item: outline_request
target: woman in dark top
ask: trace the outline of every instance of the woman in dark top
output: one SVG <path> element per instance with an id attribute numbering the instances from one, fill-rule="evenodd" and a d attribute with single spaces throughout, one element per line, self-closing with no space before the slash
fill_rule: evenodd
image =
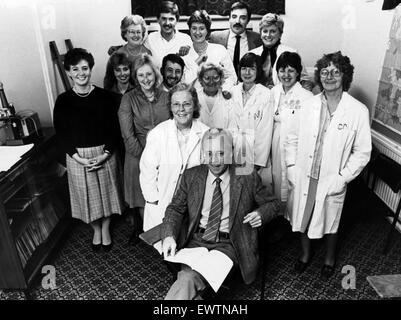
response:
<path id="1" fill-rule="evenodd" d="M 107 251 L 111 249 L 112 241 L 109 230 L 110 218 L 111 214 L 121 214 L 123 210 L 122 194 L 120 185 L 118 161 L 115 152 L 116 145 L 115 124 L 113 120 L 116 116 L 114 105 L 115 101 L 109 92 L 91 84 L 90 80 L 94 61 L 93 56 L 84 49 L 75 48 L 68 51 L 65 57 L 64 67 L 74 84 L 72 89 L 60 94 L 57 99 L 54 110 L 54 125 L 60 144 L 65 149 L 72 216 L 85 222 L 90 223 L 94 230 L 92 249 L 97 250 L 102 246 Z"/>
<path id="2" fill-rule="evenodd" d="M 110 57 L 107 65 L 106 72 L 104 80 L 104 89 L 108 90 L 117 94 L 121 97 L 127 92 L 133 89 L 133 81 L 131 77 L 131 70 L 132 64 L 131 62 L 125 53 L 116 52 Z"/>
<path id="3" fill-rule="evenodd" d="M 123 96 L 118 113 L 122 135 L 124 140 L 125 148 L 124 175 L 124 181 L 125 199 L 134 217 L 134 231 L 132 236 L 129 241 L 134 244 L 138 241 L 138 235 L 141 231 L 142 227 L 139 215 L 143 218 L 143 212 L 145 203 L 140 186 L 139 179 L 139 162 L 142 152 L 145 147 L 147 133 L 159 123 L 170 118 L 168 104 L 168 93 L 159 88 L 160 80 L 160 75 L 154 66 L 151 56 L 144 54 L 134 61 L 132 72 L 132 77 L 135 83 L 135 88 Z"/>

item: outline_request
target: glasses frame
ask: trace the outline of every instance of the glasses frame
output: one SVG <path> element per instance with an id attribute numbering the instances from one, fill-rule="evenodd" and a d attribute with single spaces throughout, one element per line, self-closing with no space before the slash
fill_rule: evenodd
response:
<path id="1" fill-rule="evenodd" d="M 341 77 L 343 73 L 338 69 L 333 69 L 329 71 L 328 69 L 324 68 L 320 70 L 319 74 L 321 78 L 327 78 L 330 74 L 332 78 L 339 78 Z M 324 73 L 326 74 L 321 74 Z"/>

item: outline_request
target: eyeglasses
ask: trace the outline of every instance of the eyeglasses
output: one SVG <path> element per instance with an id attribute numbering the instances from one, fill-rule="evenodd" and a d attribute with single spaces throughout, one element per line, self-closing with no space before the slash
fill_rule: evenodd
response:
<path id="1" fill-rule="evenodd" d="M 217 76 L 208 77 L 210 76 L 204 76 L 202 77 L 203 81 L 207 82 L 214 81 L 212 82 L 216 82 L 220 81 L 221 78 L 220 75 L 215 75 Z"/>
<path id="2" fill-rule="evenodd" d="M 191 107 L 192 109 L 193 104 L 189 102 L 185 102 L 182 104 L 178 103 L 174 103 L 170 106 L 175 109 L 180 109 L 181 107 L 181 105 L 184 109 L 189 110 Z"/>
<path id="3" fill-rule="evenodd" d="M 320 76 L 323 78 L 327 78 L 330 73 L 331 77 L 339 78 L 340 77 L 342 73 L 337 69 L 333 69 L 329 71 L 328 69 L 322 69 L 320 72 Z"/>
<path id="4" fill-rule="evenodd" d="M 135 35 L 141 35 L 142 33 L 142 31 L 130 30 L 125 31 L 128 33 L 126 34 Z"/>

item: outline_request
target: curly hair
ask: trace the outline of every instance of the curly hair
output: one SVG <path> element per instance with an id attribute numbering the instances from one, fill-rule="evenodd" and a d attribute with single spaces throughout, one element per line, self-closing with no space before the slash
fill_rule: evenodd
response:
<path id="1" fill-rule="evenodd" d="M 273 25 L 277 26 L 278 29 L 281 34 L 283 33 L 284 23 L 283 19 L 280 16 L 280 15 L 273 13 L 266 13 L 262 18 L 259 24 L 259 26 L 260 34 L 264 27 L 268 27 Z"/>
<path id="2" fill-rule="evenodd" d="M 126 37 L 126 33 L 130 25 L 140 25 L 142 29 L 143 42 L 144 40 L 145 42 L 147 35 L 147 26 L 145 21 L 143 17 L 139 15 L 131 15 L 124 17 L 122 21 L 120 26 L 121 36 L 125 42 L 126 41 L 127 41 Z"/>
<path id="3" fill-rule="evenodd" d="M 256 66 L 257 73 L 255 83 L 260 83 L 262 79 L 263 73 L 262 65 L 262 61 L 260 56 L 250 52 L 248 52 L 243 56 L 239 62 L 239 71 L 240 71 L 242 67 L 252 67 Z M 241 75 L 241 71 L 239 72 L 238 81 L 243 82 Z"/>
<path id="4" fill-rule="evenodd" d="M 104 89 L 111 90 L 111 89 L 117 82 L 117 80 L 115 76 L 114 71 L 118 66 L 122 65 L 127 66 L 130 70 L 131 72 L 132 68 L 132 64 L 125 53 L 121 53 L 115 52 L 109 59 L 109 61 L 106 67 L 106 72 L 104 80 Z M 132 79 L 130 76 L 130 81 L 132 84 Z"/>
<path id="5" fill-rule="evenodd" d="M 168 97 L 168 105 L 170 117 L 172 120 L 174 116 L 171 109 L 171 99 L 174 93 L 179 92 L 185 91 L 190 93 L 193 101 L 193 119 L 196 119 L 200 117 L 200 105 L 196 89 L 191 85 L 186 83 L 179 83 L 173 87 L 169 92 Z"/>
<path id="6" fill-rule="evenodd" d="M 343 91 L 348 91 L 351 85 L 353 79 L 354 67 L 351 63 L 349 57 L 342 55 L 341 50 L 333 53 L 328 54 L 324 54 L 322 58 L 318 60 L 315 66 L 315 71 L 314 73 L 315 81 L 319 86 L 322 91 L 323 87 L 321 80 L 320 73 L 323 68 L 327 68 L 332 62 L 335 67 L 337 67 L 342 74 L 342 87 Z"/>
<path id="7" fill-rule="evenodd" d="M 66 71 L 70 71 L 71 66 L 77 65 L 81 60 L 85 60 L 88 64 L 91 71 L 94 65 L 94 56 L 85 49 L 81 48 L 74 48 L 69 50 L 66 54 L 64 58 L 64 68 Z"/>
<path id="8" fill-rule="evenodd" d="M 206 39 L 209 39 L 211 31 L 211 25 L 212 21 L 211 18 L 208 13 L 204 10 L 197 10 L 192 13 L 187 22 L 189 29 L 190 30 L 193 23 L 201 23 L 205 24 L 206 30 L 207 30 L 207 34 Z"/>
<path id="9" fill-rule="evenodd" d="M 295 52 L 290 52 L 286 51 L 281 54 L 277 60 L 276 65 L 276 70 L 278 74 L 279 69 L 288 67 L 288 66 L 293 68 L 297 71 L 298 75 L 297 77 L 297 81 L 300 81 L 301 74 L 303 66 L 302 65 L 301 58 L 299 54 Z"/>

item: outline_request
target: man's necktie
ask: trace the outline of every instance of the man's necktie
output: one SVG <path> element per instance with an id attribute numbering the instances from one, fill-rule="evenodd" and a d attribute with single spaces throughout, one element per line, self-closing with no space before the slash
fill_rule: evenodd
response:
<path id="1" fill-rule="evenodd" d="M 236 42 L 234 51 L 233 62 L 234 67 L 237 74 L 238 77 L 239 75 L 239 71 L 238 64 L 239 66 L 240 48 L 240 40 L 241 36 L 240 35 L 236 35 Z"/>
<path id="2" fill-rule="evenodd" d="M 221 180 L 220 178 L 216 178 L 215 181 L 216 184 L 213 195 L 207 226 L 202 239 L 206 241 L 216 241 L 221 220 L 221 217 L 223 209 L 223 203 L 222 194 L 220 186 Z"/>

